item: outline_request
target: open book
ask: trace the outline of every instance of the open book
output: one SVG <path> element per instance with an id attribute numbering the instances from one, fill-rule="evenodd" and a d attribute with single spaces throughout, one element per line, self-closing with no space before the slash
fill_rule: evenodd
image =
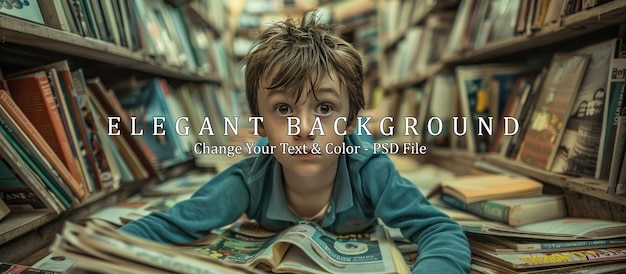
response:
<path id="1" fill-rule="evenodd" d="M 191 248 L 192 252 L 216 258 L 227 262 L 278 273 L 408 273 L 409 269 L 403 256 L 390 239 L 383 226 L 378 225 L 368 232 L 338 236 L 327 232 L 314 223 L 308 222 L 303 222 L 277 234 L 264 229 L 253 222 L 239 222 L 227 229 L 209 244 L 204 246 L 196 246 Z"/>
<path id="2" fill-rule="evenodd" d="M 390 239 L 383 227 L 378 226 L 370 232 L 339 236 L 328 233 L 315 224 L 306 222 L 299 224 L 279 233 L 266 231 L 253 222 L 239 222 L 202 241 L 209 244 L 201 245 L 199 241 L 188 246 L 167 245 L 143 239 L 118 231 L 116 227 L 104 221 L 94 219 L 81 226 L 68 222 L 51 247 L 52 252 L 75 260 L 73 268 L 89 270 L 105 273 L 261 273 L 267 271 L 290 273 L 408 273 L 409 269 L 403 255 Z"/>
<path id="3" fill-rule="evenodd" d="M 260 273 L 255 270 L 236 265 L 229 265 L 218 260 L 190 253 L 184 247 L 163 244 L 143 239 L 120 232 L 116 227 L 105 221 L 94 219 L 88 221 L 86 226 L 80 226 L 67 221 L 60 236 L 59 234 L 50 248 L 53 253 L 75 260 L 71 269 L 93 271 L 100 273 L 242 273 Z"/>

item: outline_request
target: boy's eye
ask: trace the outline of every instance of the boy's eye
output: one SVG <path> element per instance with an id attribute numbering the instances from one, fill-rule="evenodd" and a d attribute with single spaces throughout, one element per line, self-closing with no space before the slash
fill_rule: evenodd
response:
<path id="1" fill-rule="evenodd" d="M 283 115 L 287 115 L 291 113 L 292 112 L 290 107 L 287 105 L 284 104 L 277 106 L 275 109 L 278 114 Z"/>
<path id="2" fill-rule="evenodd" d="M 326 115 L 330 114 L 333 110 L 333 109 L 332 105 L 325 103 L 319 105 L 316 111 L 319 114 Z"/>

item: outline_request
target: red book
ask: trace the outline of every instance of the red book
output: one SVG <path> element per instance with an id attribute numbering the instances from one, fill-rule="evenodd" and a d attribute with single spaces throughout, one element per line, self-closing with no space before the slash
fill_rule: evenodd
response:
<path id="1" fill-rule="evenodd" d="M 0 102 L 41 151 L 51 163 L 79 200 L 82 201 L 88 196 L 71 149 L 65 129 L 45 72 L 42 71 L 17 78 L 7 79 L 11 94 L 5 91 L 0 91 Z"/>

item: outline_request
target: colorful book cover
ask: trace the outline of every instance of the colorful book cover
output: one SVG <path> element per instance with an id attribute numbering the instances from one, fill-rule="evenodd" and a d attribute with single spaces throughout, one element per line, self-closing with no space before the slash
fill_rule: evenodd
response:
<path id="1" fill-rule="evenodd" d="M 604 130 L 604 115 L 607 98 L 607 84 L 610 77 L 610 68 L 616 46 L 616 39 L 607 41 L 589 46 L 573 52 L 579 54 L 586 54 L 591 56 L 581 84 L 576 94 L 573 107 L 570 111 L 569 117 L 551 169 L 552 172 L 589 177 L 599 177 L 597 170 L 597 165 L 602 158 L 602 153 Z"/>
<path id="2" fill-rule="evenodd" d="M 162 83 L 163 79 L 153 79 L 143 86 L 122 91 L 116 93 L 121 105 L 128 113 L 131 118 L 136 117 L 134 130 L 134 134 L 140 135 L 149 149 L 156 157 L 157 162 L 164 167 L 171 166 L 189 160 L 189 156 L 180 139 L 176 132 L 175 121 L 178 117 L 173 117 L 168 106 L 166 99 L 166 93 L 170 90 L 164 90 Z M 157 131 L 154 130 L 157 124 Z"/>
<path id="3" fill-rule="evenodd" d="M 577 54 L 555 53 L 546 78 L 539 92 L 537 100 L 527 128 L 521 143 L 519 152 L 516 159 L 527 164 L 546 170 L 551 167 L 559 144 L 569 117 L 572 106 L 590 58 L 588 55 Z"/>

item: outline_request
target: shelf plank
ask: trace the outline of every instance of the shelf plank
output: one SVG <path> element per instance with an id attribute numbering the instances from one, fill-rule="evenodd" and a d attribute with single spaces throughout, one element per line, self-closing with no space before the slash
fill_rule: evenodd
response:
<path id="1" fill-rule="evenodd" d="M 187 81 L 204 82 L 204 81 L 219 82 L 219 78 L 211 75 L 203 75 L 180 68 L 170 66 L 160 63 L 152 57 L 146 54 L 142 51 L 135 51 L 107 42 L 56 29 L 46 26 L 12 17 L 4 16 L 0 18 L 0 29 L 2 29 L 3 38 L 2 42 L 36 47 L 55 52 L 88 59 L 110 64 L 120 67 L 126 68 L 171 78 Z"/>
<path id="2" fill-rule="evenodd" d="M 0 222 L 0 245 L 1 245 L 15 238 L 41 226 L 57 218 L 56 214 L 48 212 L 12 212 L 1 221 Z"/>

